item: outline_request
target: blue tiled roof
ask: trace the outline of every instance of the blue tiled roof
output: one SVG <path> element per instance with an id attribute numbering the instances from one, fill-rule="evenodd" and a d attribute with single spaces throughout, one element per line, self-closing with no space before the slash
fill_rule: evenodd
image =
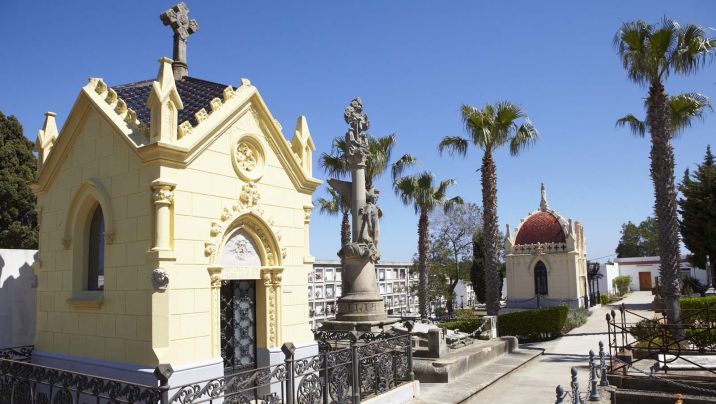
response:
<path id="1" fill-rule="evenodd" d="M 183 109 L 178 111 L 178 125 L 187 120 L 194 126 L 198 124 L 194 114 L 204 107 L 207 112 L 211 112 L 210 101 L 215 98 L 223 99 L 223 90 L 228 86 L 226 85 L 189 77 L 188 76 L 176 81 L 176 86 L 184 107 Z M 151 91 L 153 79 L 134 83 L 127 84 L 110 87 L 117 93 L 118 97 L 124 100 L 129 108 L 135 111 L 139 120 L 149 126 L 150 124 L 150 111 L 145 105 Z"/>

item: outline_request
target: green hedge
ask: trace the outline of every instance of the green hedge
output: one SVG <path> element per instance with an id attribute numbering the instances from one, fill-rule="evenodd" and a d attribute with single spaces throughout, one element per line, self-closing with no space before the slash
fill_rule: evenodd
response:
<path id="1" fill-rule="evenodd" d="M 716 322 L 716 296 L 708 296 L 706 297 L 680 298 L 682 322 L 692 324 L 696 322 Z"/>
<path id="2" fill-rule="evenodd" d="M 609 303 L 609 296 L 605 294 L 601 294 L 599 298 L 600 300 L 600 304 L 603 305 L 608 305 Z"/>
<path id="3" fill-rule="evenodd" d="M 452 330 L 458 329 L 461 332 L 471 333 L 478 329 L 483 323 L 482 319 L 478 318 L 466 320 L 458 320 L 440 323 L 438 325 L 439 327 L 446 328 Z"/>
<path id="4" fill-rule="evenodd" d="M 618 276 L 614 278 L 613 278 L 612 282 L 614 287 L 616 287 L 620 295 L 624 295 L 625 294 L 629 291 L 629 287 L 632 279 L 631 276 L 625 275 L 627 276 Z"/>
<path id="5" fill-rule="evenodd" d="M 554 338 L 560 336 L 566 322 L 569 312 L 569 306 L 559 306 L 550 308 L 521 311 L 499 315 L 498 318 L 498 333 L 502 336 L 515 336 L 522 340 L 540 340 Z"/>

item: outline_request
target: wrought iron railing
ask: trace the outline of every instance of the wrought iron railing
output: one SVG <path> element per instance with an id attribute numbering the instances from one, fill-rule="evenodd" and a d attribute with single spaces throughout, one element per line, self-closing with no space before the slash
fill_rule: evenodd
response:
<path id="1" fill-rule="evenodd" d="M 295 346 L 290 343 L 283 344 L 284 362 L 276 365 L 202 381 L 182 386 L 172 386 L 169 404 L 220 403 L 218 402 L 267 404 L 282 403 L 290 404 L 319 403 L 358 403 L 362 400 L 388 391 L 406 382 L 413 380 L 411 338 L 409 334 L 395 336 L 368 333 L 364 334 L 335 332 L 329 335 L 336 338 L 349 337 L 343 349 L 327 343 L 317 355 L 295 359 Z"/>
<path id="2" fill-rule="evenodd" d="M 644 364 L 641 368 L 649 369 L 653 372 L 662 371 L 666 373 L 672 368 L 679 367 L 683 370 L 695 370 L 707 372 L 716 375 L 716 370 L 700 361 L 700 357 L 716 355 L 716 309 L 707 307 L 695 310 L 682 310 L 681 321 L 677 323 L 668 323 L 666 313 L 650 318 L 634 311 L 628 310 L 623 303 L 617 313 L 613 310 L 606 315 L 609 339 L 609 355 L 612 360 L 610 364 L 611 373 L 625 373 L 628 368 L 639 367 L 640 362 Z"/>
<path id="3" fill-rule="evenodd" d="M 303 358 L 295 358 L 295 346 L 286 342 L 282 347 L 285 361 L 271 366 L 243 371 L 184 385 L 170 386 L 168 380 L 173 371 L 169 365 L 159 365 L 154 373 L 158 381 L 155 387 L 89 375 L 27 362 L 32 348 L 0 350 L 0 404 L 59 404 L 90 403 L 105 404 L 144 403 L 149 404 L 234 403 L 278 404 L 311 403 L 358 403 L 362 400 L 385 392 L 413 380 L 411 334 L 392 335 L 381 333 L 362 333 L 335 333 L 334 337 L 349 337 L 342 349 L 335 346 L 322 349 L 318 354 Z"/>
<path id="4" fill-rule="evenodd" d="M 6 359 L 20 361 L 29 361 L 31 356 L 34 349 L 34 345 L 26 345 L 24 346 L 20 346 L 5 348 L 0 348 L 0 359 Z"/>
<path id="5" fill-rule="evenodd" d="M 110 403 L 114 404 L 135 403 L 160 403 L 164 387 L 148 386 L 68 371 L 10 359 L 0 359 L 0 404 L 37 404 Z"/>

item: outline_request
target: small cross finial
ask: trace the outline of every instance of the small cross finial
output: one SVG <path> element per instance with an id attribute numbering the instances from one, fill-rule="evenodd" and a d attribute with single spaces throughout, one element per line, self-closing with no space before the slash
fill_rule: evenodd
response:
<path id="1" fill-rule="evenodd" d="M 195 19 L 189 19 L 188 14 L 189 10 L 183 2 L 181 2 L 159 16 L 164 25 L 170 26 L 174 33 L 173 58 L 174 60 L 172 64 L 175 81 L 188 75 L 188 70 L 186 52 L 186 47 L 188 36 L 198 31 L 199 26 Z"/>

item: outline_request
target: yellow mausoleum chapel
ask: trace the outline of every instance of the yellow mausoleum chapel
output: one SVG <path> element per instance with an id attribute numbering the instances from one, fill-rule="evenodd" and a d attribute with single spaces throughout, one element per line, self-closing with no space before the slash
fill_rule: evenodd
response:
<path id="1" fill-rule="evenodd" d="M 224 370 L 263 367 L 283 359 L 280 348 L 285 340 L 296 344 L 299 356 L 317 352 L 308 321 L 307 280 L 313 261 L 309 247 L 309 226 L 313 192 L 321 182 L 312 176 L 311 158 L 315 148 L 304 116 L 299 117 L 290 141 L 286 139 L 256 88 L 245 78 L 237 88 L 187 76 L 186 50 L 175 46 L 175 60 L 160 58 L 156 79 L 113 87 L 94 77 L 82 88 L 60 132 L 57 128 L 54 113 L 48 112 L 35 146 L 40 158 L 36 180 L 33 184 L 40 220 L 38 278 L 37 334 L 33 362 L 126 380 L 157 383 L 151 372 L 160 362 L 173 365 L 175 383 L 221 375 Z M 189 34 L 199 29 L 194 20 Z"/>

